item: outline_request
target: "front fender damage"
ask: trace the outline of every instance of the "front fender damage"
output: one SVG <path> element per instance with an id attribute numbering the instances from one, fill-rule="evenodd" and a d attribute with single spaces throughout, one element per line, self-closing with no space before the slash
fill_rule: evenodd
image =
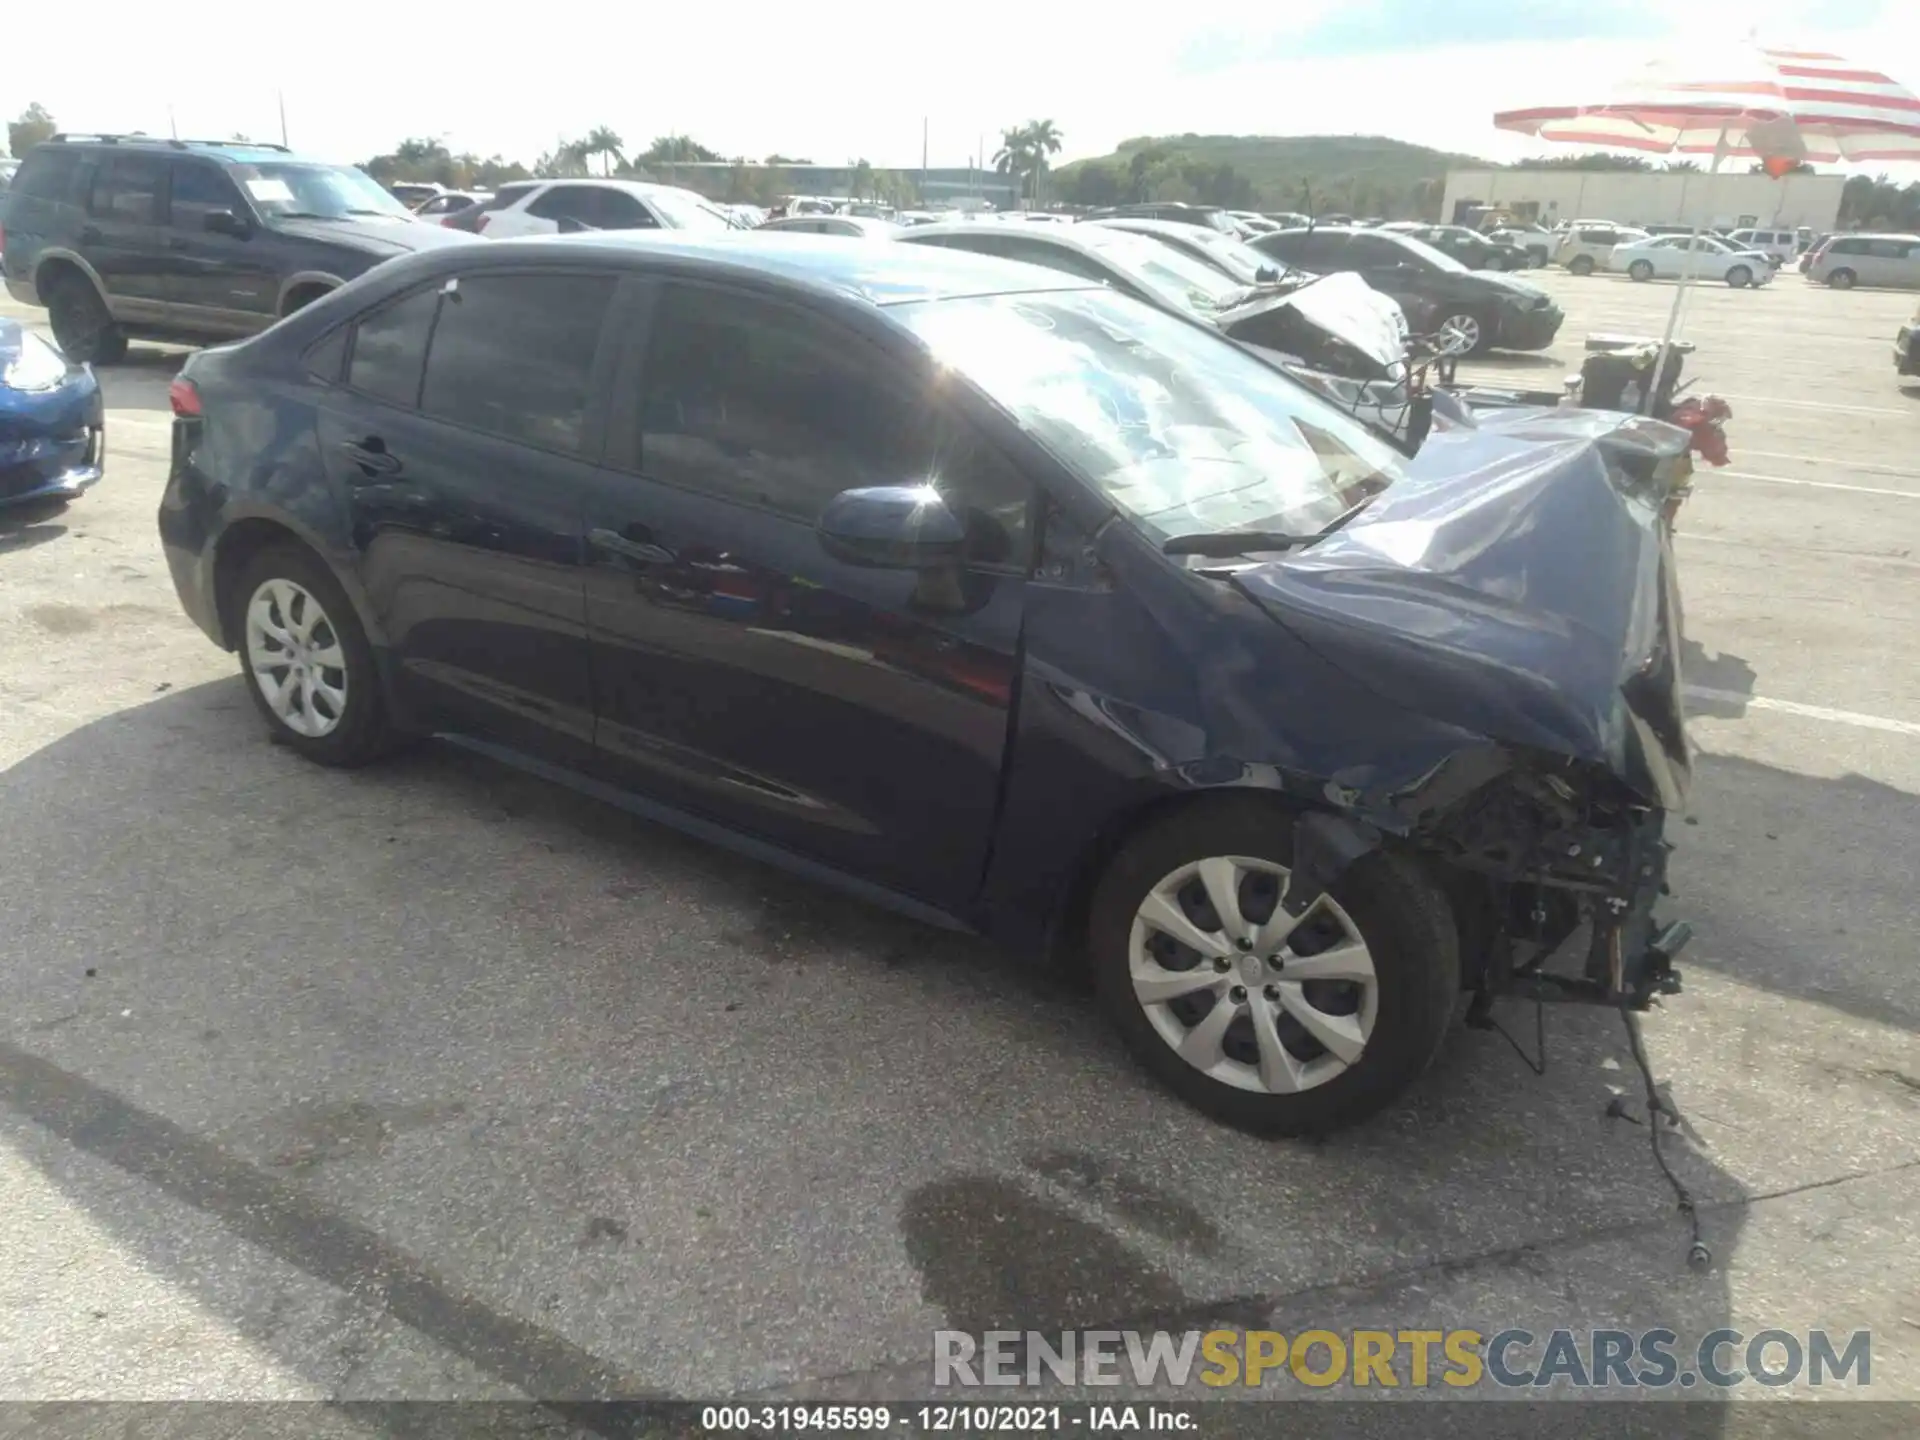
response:
<path id="1" fill-rule="evenodd" d="M 1511 751 L 1492 756 L 1482 751 L 1460 766 L 1443 765 L 1390 797 L 1328 787 L 1322 798 L 1344 806 L 1340 810 L 1307 810 L 1293 824 L 1294 873 L 1285 899 L 1289 912 L 1300 914 L 1355 861 L 1386 844 L 1424 859 L 1441 878 L 1460 918 L 1468 985 L 1486 999 L 1501 995 L 1646 1009 L 1656 994 L 1678 992 L 1681 978 L 1671 962 L 1691 937 L 1690 925 L 1656 921 L 1655 904 L 1668 893 L 1666 812 L 1644 802 L 1603 770 L 1558 757 Z M 1472 774 L 1473 788 L 1460 796 L 1457 769 Z"/>

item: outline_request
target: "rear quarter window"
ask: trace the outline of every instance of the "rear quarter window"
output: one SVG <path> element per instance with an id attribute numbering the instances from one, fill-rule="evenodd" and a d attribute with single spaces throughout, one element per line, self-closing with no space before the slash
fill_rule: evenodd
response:
<path id="1" fill-rule="evenodd" d="M 71 201 L 75 195 L 83 157 L 80 153 L 57 146 L 42 146 L 29 153 L 14 177 L 9 194 L 14 197 L 52 201 Z"/>

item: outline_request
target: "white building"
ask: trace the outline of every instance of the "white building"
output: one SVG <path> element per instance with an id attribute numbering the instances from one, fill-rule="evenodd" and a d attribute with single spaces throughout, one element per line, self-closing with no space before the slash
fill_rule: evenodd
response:
<path id="1" fill-rule="evenodd" d="M 1738 173 L 1540 169 L 1461 170 L 1448 173 L 1442 215 L 1447 222 L 1475 224 L 1475 206 L 1505 210 L 1516 218 L 1550 225 L 1558 220 L 1603 219 L 1631 225 L 1682 224 L 1724 229 L 1748 227 L 1809 228 L 1825 234 L 1835 229 L 1846 177 L 1834 174 L 1791 174 L 1781 179 L 1747 172 L 1744 160 Z"/>

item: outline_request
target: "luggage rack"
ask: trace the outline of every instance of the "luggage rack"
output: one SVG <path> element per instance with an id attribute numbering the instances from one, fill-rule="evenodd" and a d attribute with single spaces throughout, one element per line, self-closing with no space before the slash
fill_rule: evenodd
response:
<path id="1" fill-rule="evenodd" d="M 183 151 L 198 148 L 227 148 L 268 150 L 291 154 L 287 146 L 275 143 L 254 141 L 182 139 L 135 134 L 105 133 L 62 133 L 52 135 L 46 143 L 57 144 L 73 143 L 128 144 L 163 146 Z"/>

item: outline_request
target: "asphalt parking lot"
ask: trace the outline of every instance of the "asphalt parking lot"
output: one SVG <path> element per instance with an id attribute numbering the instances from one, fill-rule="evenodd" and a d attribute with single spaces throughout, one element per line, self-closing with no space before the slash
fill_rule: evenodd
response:
<path id="1" fill-rule="evenodd" d="M 1207 1123 L 1156 1088 L 1126 1059 L 1077 987 L 439 746 L 357 774 L 320 771 L 269 745 L 235 670 L 179 613 L 153 529 L 167 456 L 169 353 L 141 346 L 110 371 L 108 478 L 64 513 L 0 516 L 0 1398 L 905 1397 L 927 1393 L 932 1331 L 1113 1325 L 1533 1329 L 1561 1326 L 1872 1330 L 1872 1398 L 1920 1398 L 1920 988 L 1915 982 L 1920 804 L 1920 384 L 1895 379 L 1889 347 L 1913 294 L 1813 289 L 1791 270 L 1763 291 L 1699 290 L 1689 304 L 1690 373 L 1732 401 L 1732 467 L 1703 475 L 1679 525 L 1697 786 L 1676 862 L 1674 913 L 1696 923 L 1685 991 L 1645 1023 L 1654 1065 L 1689 1123 L 1674 1164 L 1700 1201 L 1713 1268 L 1687 1269 L 1687 1233 L 1639 1123 L 1603 1115 L 1615 1093 L 1643 1112 L 1617 1017 L 1549 1014 L 1547 1074 L 1536 1079 L 1499 1035 L 1460 1029 L 1416 1099 L 1359 1131 L 1319 1144 L 1262 1142 Z M 1475 376 L 1556 385 L 1591 329 L 1657 333 L 1670 287 L 1538 271 L 1571 317 L 1553 353 L 1474 364 Z M 1530 1013 L 1502 1017 L 1531 1045 Z"/>

